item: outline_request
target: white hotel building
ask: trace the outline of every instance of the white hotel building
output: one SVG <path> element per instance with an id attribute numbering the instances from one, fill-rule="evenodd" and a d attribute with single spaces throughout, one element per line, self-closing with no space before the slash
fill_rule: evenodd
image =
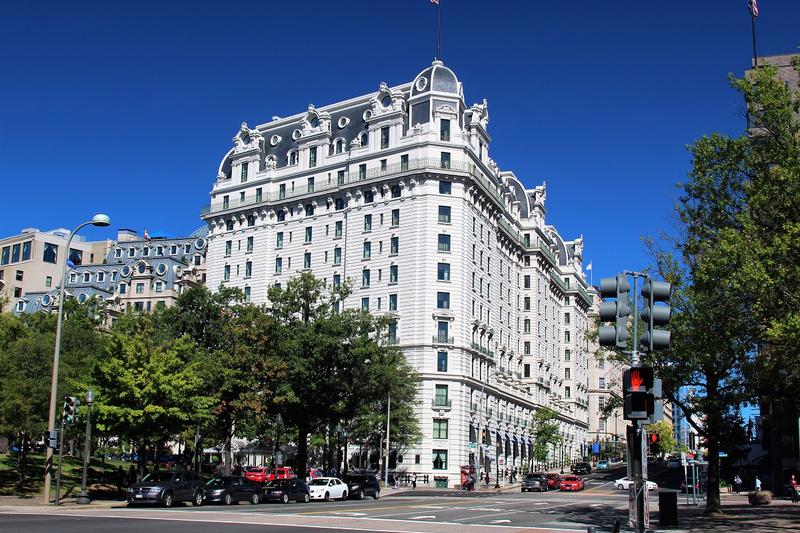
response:
<path id="1" fill-rule="evenodd" d="M 554 459 L 578 459 L 588 438 L 587 353 L 587 313 L 591 302 L 582 268 L 582 239 L 567 242 L 545 220 L 545 185 L 527 190 L 513 172 L 501 170 L 491 158 L 487 103 L 466 106 L 462 85 L 453 72 L 437 61 L 410 82 L 392 88 L 383 83 L 371 94 L 318 108 L 310 104 L 305 112 L 250 128 L 243 123 L 221 165 L 203 218 L 208 222 L 207 283 L 212 290 L 223 284 L 242 288 L 252 302 L 266 302 L 267 288 L 308 269 L 331 284 L 352 278 L 355 290 L 345 304 L 396 318 L 396 342 L 422 377 L 417 410 L 424 438 L 416 448 L 397 451 L 397 469 L 448 478 L 449 486 L 459 483 L 459 465 L 489 466 L 494 477 L 496 455 L 506 467 L 525 465 L 530 453 L 531 414 L 544 405 L 557 410 L 565 443 L 554 451 Z M 475 440 L 488 429 L 488 442 L 479 448 Z"/>

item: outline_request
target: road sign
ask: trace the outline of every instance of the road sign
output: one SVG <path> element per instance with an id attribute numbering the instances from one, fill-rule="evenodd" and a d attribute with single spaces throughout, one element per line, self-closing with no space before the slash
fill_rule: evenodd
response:
<path id="1" fill-rule="evenodd" d="M 468 442 L 468 448 L 471 449 L 475 449 L 477 446 L 478 445 L 474 442 Z"/>
<path id="2" fill-rule="evenodd" d="M 501 456 L 498 460 L 498 464 L 501 466 L 505 465 L 505 459 L 502 457 Z"/>

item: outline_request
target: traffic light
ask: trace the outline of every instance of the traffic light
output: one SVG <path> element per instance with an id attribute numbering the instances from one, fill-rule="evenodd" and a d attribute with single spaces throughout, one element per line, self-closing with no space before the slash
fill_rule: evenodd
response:
<path id="1" fill-rule="evenodd" d="M 653 433 L 648 436 L 649 449 L 651 455 L 658 455 L 660 452 L 660 438 L 657 433 Z"/>
<path id="2" fill-rule="evenodd" d="M 643 351 L 650 352 L 669 348 L 670 342 L 670 331 L 666 329 L 656 329 L 656 326 L 668 326 L 671 316 L 671 307 L 667 305 L 656 305 L 657 301 L 667 303 L 671 297 L 672 287 L 670 283 L 648 279 L 642 288 L 641 293 L 644 300 L 644 307 L 640 315 L 644 323 L 645 330 L 639 341 L 640 346 Z"/>
<path id="3" fill-rule="evenodd" d="M 602 278 L 600 284 L 600 295 L 604 298 L 616 298 L 616 302 L 606 301 L 600 304 L 599 313 L 601 322 L 615 322 L 614 326 L 600 326 L 599 331 L 599 345 L 604 346 L 610 346 L 624 349 L 627 344 L 628 335 L 627 322 L 631 311 L 628 300 L 628 295 L 630 287 L 627 277 L 620 273 L 614 278 Z"/>
<path id="4" fill-rule="evenodd" d="M 77 421 L 77 409 L 80 402 L 78 401 L 76 397 L 68 396 L 64 396 L 63 416 L 63 420 L 64 424 L 71 424 Z"/>
<path id="5" fill-rule="evenodd" d="M 655 405 L 654 395 L 650 391 L 654 384 L 654 378 L 653 369 L 648 367 L 633 367 L 623 372 L 623 408 L 624 419 L 629 420 L 642 420 L 646 419 L 652 415 L 654 411 Z"/>

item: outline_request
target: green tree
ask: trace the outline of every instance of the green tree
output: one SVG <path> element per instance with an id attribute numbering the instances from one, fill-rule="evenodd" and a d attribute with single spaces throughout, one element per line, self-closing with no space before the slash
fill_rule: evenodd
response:
<path id="1" fill-rule="evenodd" d="M 539 462 L 543 463 L 547 461 L 549 452 L 561 443 L 561 437 L 557 420 L 557 413 L 548 407 L 540 407 L 532 416 L 532 422 L 531 431 L 534 442 L 532 458 Z"/>
<path id="2" fill-rule="evenodd" d="M 137 444 L 139 452 L 139 470 L 143 471 L 148 443 L 157 443 L 187 429 L 197 422 L 211 418 L 215 398 L 207 393 L 203 376 L 202 359 L 196 357 L 197 345 L 187 336 L 175 338 L 159 332 L 157 324 L 160 317 L 158 312 L 151 315 L 129 313 L 117 319 L 112 327 L 105 356 L 98 361 L 93 370 L 92 381 L 97 390 L 97 398 L 94 409 L 99 429 L 108 431 Z"/>

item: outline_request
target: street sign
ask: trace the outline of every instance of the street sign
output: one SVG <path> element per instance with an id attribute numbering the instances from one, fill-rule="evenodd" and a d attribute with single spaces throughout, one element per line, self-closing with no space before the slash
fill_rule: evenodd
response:
<path id="1" fill-rule="evenodd" d="M 468 448 L 471 449 L 476 449 L 477 445 L 475 442 L 468 442 Z"/>
<path id="2" fill-rule="evenodd" d="M 599 442 L 594 442 L 592 446 L 592 453 L 595 455 L 599 455 L 600 453 L 600 446 Z"/>
<path id="3" fill-rule="evenodd" d="M 498 460 L 498 464 L 501 466 L 504 466 L 505 464 L 505 459 L 502 457 L 501 456 Z"/>

